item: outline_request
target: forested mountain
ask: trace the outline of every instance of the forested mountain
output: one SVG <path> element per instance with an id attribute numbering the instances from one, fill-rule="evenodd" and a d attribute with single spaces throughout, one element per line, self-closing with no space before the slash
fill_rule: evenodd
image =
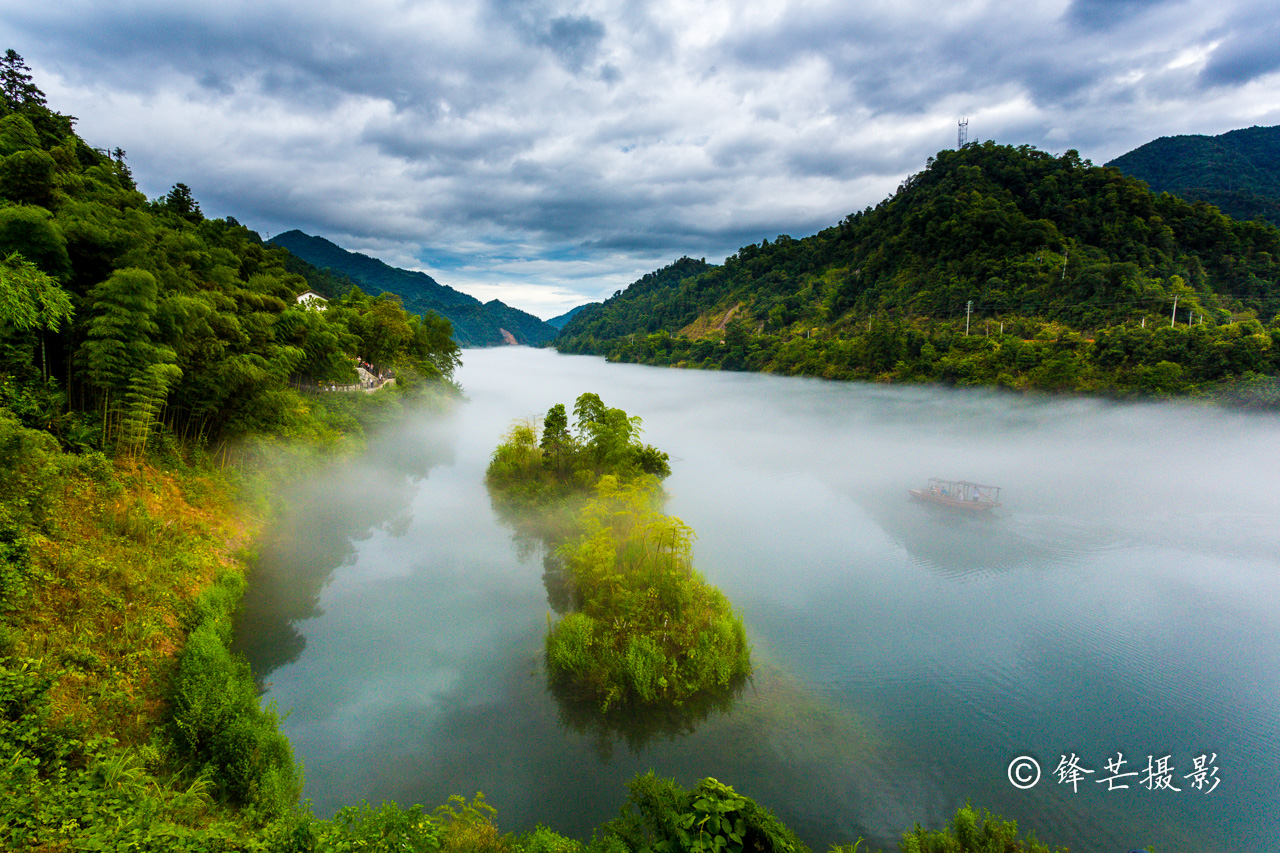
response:
<path id="1" fill-rule="evenodd" d="M 292 230 L 271 238 L 270 242 L 284 247 L 298 257 L 329 273 L 354 280 L 365 290 L 372 293 L 392 292 L 401 297 L 407 309 L 416 313 L 435 312 L 451 321 L 455 337 L 462 346 L 493 346 L 508 343 L 501 330 L 509 332 L 519 344 L 538 345 L 547 342 L 557 334 L 557 329 L 531 314 L 508 306 L 496 299 L 486 303 L 438 282 L 425 273 L 398 268 L 366 255 L 345 250 L 326 239 Z"/>
<path id="2" fill-rule="evenodd" d="M 1231 220 L 1209 205 L 1156 194 L 1115 168 L 1095 167 L 1072 150 L 1059 158 L 1034 149 L 986 142 L 940 153 L 880 205 L 848 216 L 838 225 L 798 241 L 786 235 L 744 247 L 718 267 L 685 258 L 642 279 L 598 306 L 590 306 L 568 323 L 555 343 L 561 351 L 602 353 L 621 360 L 814 374 L 836 378 L 996 383 L 1019 387 L 1181 391 L 1277 372 L 1280 232 L 1262 223 Z"/>
<path id="3" fill-rule="evenodd" d="M 1148 183 L 1153 192 L 1169 192 L 1187 199 L 1212 203 L 1230 216 L 1245 220 L 1262 217 L 1274 225 L 1280 225 L 1280 126 L 1255 127 L 1227 132 L 1218 136 L 1186 135 L 1159 138 L 1113 160 L 1107 164 Z"/>
<path id="4" fill-rule="evenodd" d="M 550 325 L 554 327 L 558 330 L 561 329 L 574 317 L 590 304 L 597 304 L 595 303 L 588 303 L 576 307 L 564 313 L 546 321 Z"/>

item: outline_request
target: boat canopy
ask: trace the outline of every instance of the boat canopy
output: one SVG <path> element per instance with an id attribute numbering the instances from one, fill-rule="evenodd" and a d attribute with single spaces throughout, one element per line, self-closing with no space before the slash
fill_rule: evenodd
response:
<path id="1" fill-rule="evenodd" d="M 930 494 L 959 501 L 975 501 L 981 503 L 999 504 L 1000 487 L 963 480 L 954 481 L 937 478 L 930 478 L 925 489 Z"/>

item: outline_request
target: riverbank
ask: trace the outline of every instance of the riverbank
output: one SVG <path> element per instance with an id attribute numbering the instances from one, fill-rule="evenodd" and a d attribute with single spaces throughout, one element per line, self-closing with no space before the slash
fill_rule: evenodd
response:
<path id="1" fill-rule="evenodd" d="M 1251 319 L 1218 326 L 1133 323 L 1089 332 L 1037 318 L 1011 316 L 984 321 L 969 329 L 964 321 L 874 317 L 838 328 L 797 328 L 766 334 L 734 321 L 716 328 L 686 329 L 674 335 L 664 332 L 599 340 L 572 336 L 554 344 L 561 352 L 602 355 L 612 362 L 815 377 L 833 380 L 971 387 L 985 386 L 1032 393 L 1083 394 L 1109 398 L 1148 399 L 1189 398 L 1207 400 L 1238 408 L 1280 410 L 1280 325 Z"/>
<path id="2" fill-rule="evenodd" d="M 276 488 L 329 460 L 359 451 L 366 431 L 401 415 L 401 397 L 383 393 L 311 410 L 309 443 L 261 437 L 212 453 L 169 445 L 143 459 L 110 458 L 98 452 L 64 453 L 49 435 L 0 415 L 0 420 L 0 658 L 0 790 L 7 792 L 0 813 L 0 849 L 275 850 L 274 838 L 310 815 L 297 806 L 303 779 L 272 707 L 263 708 L 248 664 L 230 651 L 233 615 L 242 597 L 258 539 L 275 510 Z M 419 397 L 413 405 L 445 405 L 453 390 L 445 386 Z"/>

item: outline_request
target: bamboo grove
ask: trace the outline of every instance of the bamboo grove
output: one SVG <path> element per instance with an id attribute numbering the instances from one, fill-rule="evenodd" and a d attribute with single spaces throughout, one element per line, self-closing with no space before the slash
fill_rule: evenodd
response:
<path id="1" fill-rule="evenodd" d="M 0 110 L 0 349 L 3 353 L 0 401 L 30 427 L 51 431 L 66 448 L 103 447 L 128 455 L 140 454 L 160 434 L 198 446 L 223 443 L 254 433 L 290 434 L 316 428 L 309 416 L 316 401 L 299 393 L 325 383 L 352 384 L 356 359 L 395 372 L 402 385 L 426 378 L 449 378 L 459 359 L 448 322 L 436 315 L 410 316 L 392 297 L 370 298 L 354 287 L 343 293 L 328 292 L 328 310 L 309 310 L 294 301 L 306 288 L 331 286 L 333 279 L 289 256 L 231 218 L 206 219 L 188 187 L 179 183 L 164 197 L 150 201 L 137 190 L 122 150 L 109 153 L 89 147 L 73 130 L 74 119 L 49 110 L 16 54 L 8 57 L 4 72 L 19 82 L 7 86 Z"/>

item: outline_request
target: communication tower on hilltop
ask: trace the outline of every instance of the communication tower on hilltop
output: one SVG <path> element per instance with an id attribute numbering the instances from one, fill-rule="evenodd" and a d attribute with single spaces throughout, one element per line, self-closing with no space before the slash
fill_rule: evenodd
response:
<path id="1" fill-rule="evenodd" d="M 967 136 L 968 120 L 967 117 L 961 119 L 958 124 L 957 145 L 958 149 L 963 147 L 967 141 Z"/>

